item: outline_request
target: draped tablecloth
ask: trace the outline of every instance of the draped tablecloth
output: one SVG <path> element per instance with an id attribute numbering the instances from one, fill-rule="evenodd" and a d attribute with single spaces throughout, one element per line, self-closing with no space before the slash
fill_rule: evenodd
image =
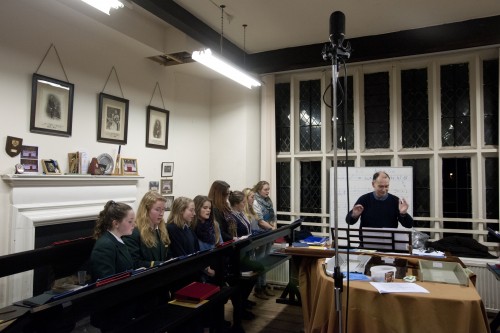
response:
<path id="1" fill-rule="evenodd" d="M 485 308 L 480 297 L 472 283 L 467 286 L 428 282 L 416 282 L 431 293 L 426 294 L 418 293 L 403 293 L 381 294 L 368 282 L 350 281 L 349 293 L 344 280 L 344 288 L 342 294 L 342 324 L 344 328 L 343 332 L 359 333 L 484 333 L 490 332 Z M 300 261 L 299 278 L 299 286 L 302 303 L 305 329 L 307 333 L 323 333 L 338 332 L 337 315 L 335 308 L 333 279 L 325 273 L 323 267 L 324 259 L 302 257 Z M 345 310 L 347 294 L 349 294 L 348 314 Z"/>

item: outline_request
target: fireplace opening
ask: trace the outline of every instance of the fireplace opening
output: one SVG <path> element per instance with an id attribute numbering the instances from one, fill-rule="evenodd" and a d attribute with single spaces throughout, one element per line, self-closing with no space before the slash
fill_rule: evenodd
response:
<path id="1" fill-rule="evenodd" d="M 35 229 L 35 249 L 46 247 L 56 242 L 66 240 L 72 240 L 92 236 L 95 224 L 95 220 L 66 223 L 53 225 L 37 226 Z M 87 254 L 83 254 L 79 257 L 75 257 L 72 261 L 61 265 L 40 267 L 34 269 L 33 286 L 33 295 L 38 295 L 52 288 L 53 281 L 62 276 L 68 276 L 74 274 L 79 270 L 86 270 L 89 257 Z"/>

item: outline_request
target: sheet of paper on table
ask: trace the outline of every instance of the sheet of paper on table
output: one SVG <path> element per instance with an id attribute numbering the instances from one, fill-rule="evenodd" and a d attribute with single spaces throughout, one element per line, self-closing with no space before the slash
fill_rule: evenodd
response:
<path id="1" fill-rule="evenodd" d="M 444 253 L 445 252 L 437 251 L 429 251 L 421 249 L 413 249 L 412 252 L 413 255 L 424 256 L 437 257 L 441 258 L 445 258 L 446 257 Z"/>
<path id="2" fill-rule="evenodd" d="M 397 283 L 374 282 L 369 283 L 376 288 L 380 293 L 429 293 L 429 291 L 417 284 L 413 283 L 407 283 L 405 282 L 401 283 L 395 282 Z"/>

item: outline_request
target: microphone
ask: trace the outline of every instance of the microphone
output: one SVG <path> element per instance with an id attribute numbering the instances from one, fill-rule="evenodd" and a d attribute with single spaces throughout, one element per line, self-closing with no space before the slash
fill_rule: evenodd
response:
<path id="1" fill-rule="evenodd" d="M 339 11 L 336 11 L 331 14 L 330 19 L 330 34 L 329 39 L 331 43 L 335 46 L 341 46 L 344 40 L 345 36 L 345 16 L 343 12 Z"/>

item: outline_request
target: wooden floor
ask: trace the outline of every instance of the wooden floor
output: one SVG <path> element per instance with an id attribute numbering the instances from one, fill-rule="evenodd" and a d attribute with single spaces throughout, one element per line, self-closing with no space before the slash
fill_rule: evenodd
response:
<path id="1" fill-rule="evenodd" d="M 303 332 L 303 323 L 302 308 L 298 306 L 276 303 L 276 298 L 280 296 L 283 290 L 273 290 L 276 295 L 268 300 L 262 300 L 257 298 L 252 295 L 248 299 L 257 303 L 251 311 L 256 317 L 252 320 L 243 320 L 243 326 L 246 333 L 299 333 Z M 232 305 L 229 301 L 225 306 L 225 316 L 226 320 L 232 320 Z"/>

